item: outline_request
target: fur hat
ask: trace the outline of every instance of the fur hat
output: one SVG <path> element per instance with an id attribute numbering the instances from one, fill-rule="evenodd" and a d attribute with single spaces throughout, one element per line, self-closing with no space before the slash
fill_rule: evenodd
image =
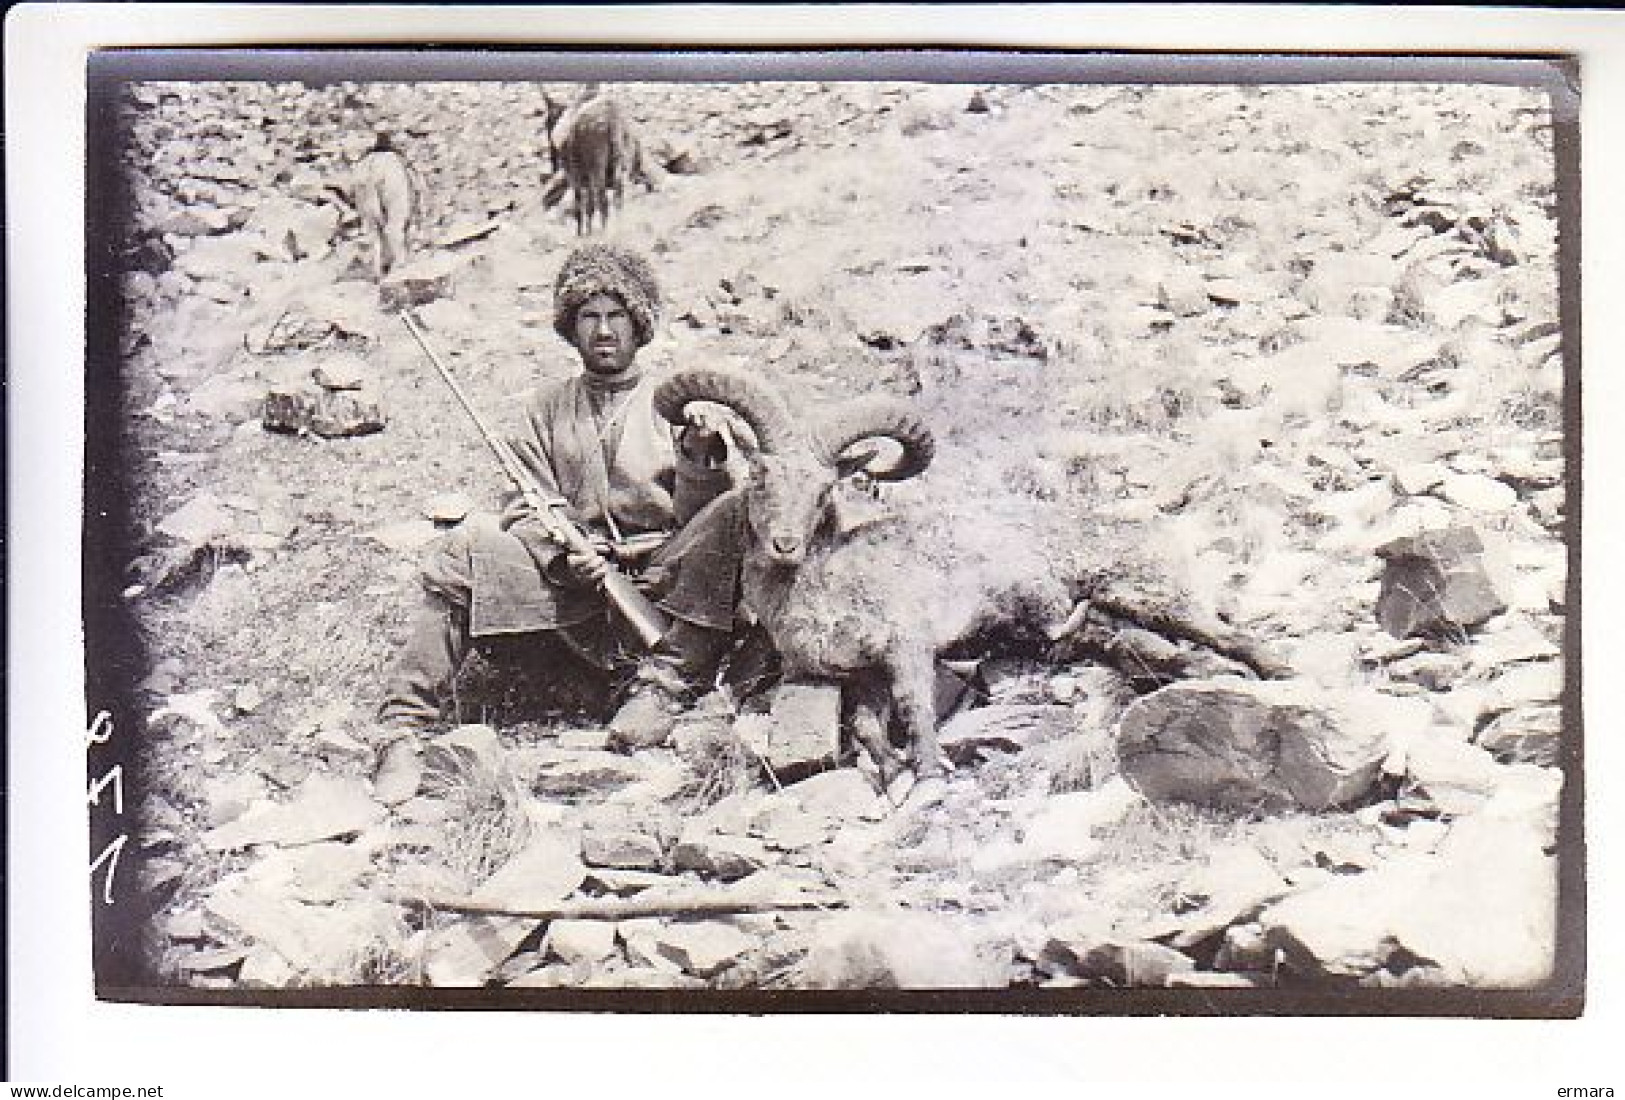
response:
<path id="1" fill-rule="evenodd" d="M 565 341 L 573 342 L 576 313 L 587 300 L 598 294 L 609 294 L 622 302 L 632 318 L 640 347 L 651 342 L 661 305 L 658 283 L 646 260 L 636 252 L 606 244 L 589 244 L 577 248 L 567 257 L 557 277 L 554 301 L 554 328 Z"/>

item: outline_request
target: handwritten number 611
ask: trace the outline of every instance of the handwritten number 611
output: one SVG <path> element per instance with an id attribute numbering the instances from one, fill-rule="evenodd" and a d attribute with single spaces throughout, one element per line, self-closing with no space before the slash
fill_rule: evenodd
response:
<path id="1" fill-rule="evenodd" d="M 127 833 L 122 832 L 107 844 L 90 864 L 89 872 L 93 877 L 99 870 L 103 870 L 103 899 L 105 904 L 114 904 L 113 890 L 120 856 L 129 838 Z M 90 784 L 87 793 L 87 804 L 92 807 L 100 807 L 103 794 L 111 788 L 111 799 L 114 816 L 122 816 L 124 812 L 123 765 L 114 765 Z M 108 741 L 113 733 L 113 722 L 110 712 L 104 710 L 97 713 L 86 734 L 86 753 Z"/>

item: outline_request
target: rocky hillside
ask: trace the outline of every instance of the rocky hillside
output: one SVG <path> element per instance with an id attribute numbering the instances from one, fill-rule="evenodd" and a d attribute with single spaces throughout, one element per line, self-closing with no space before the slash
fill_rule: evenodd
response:
<path id="1" fill-rule="evenodd" d="M 616 754 L 592 716 L 489 654 L 472 663 L 421 795 L 391 807 L 375 798 L 370 716 L 416 595 L 417 559 L 430 540 L 501 489 L 481 445 L 387 306 L 405 295 L 482 406 L 502 420 L 515 393 L 573 368 L 550 323 L 550 282 L 575 235 L 566 210 L 543 205 L 548 169 L 538 88 L 519 84 L 332 85 L 221 83 L 130 86 L 121 103 L 130 212 L 123 279 L 130 490 L 141 525 L 124 584 L 150 656 L 138 878 L 157 912 L 150 961 L 155 980 L 224 989 L 369 984 L 770 988 L 1100 986 L 1529 986 L 1552 965 L 1566 556 L 1551 117 L 1542 92 L 1504 87 L 1333 85 L 1242 87 L 861 84 L 635 85 L 615 88 L 656 166 L 653 191 L 634 186 L 608 234 L 651 253 L 669 298 L 655 364 L 727 363 L 772 375 L 808 403 L 881 389 L 917 398 L 940 435 L 938 464 L 892 502 L 1054 554 L 1144 551 L 1197 603 L 1268 646 L 1296 671 L 1283 683 L 1200 677 L 1188 644 L 1114 622 L 1088 652 L 983 655 L 958 667 L 972 690 L 942 734 L 957 769 L 939 797 L 891 806 L 859 766 L 779 776 L 761 747 L 829 728 L 829 693 L 789 691 L 746 708 L 722 691 L 704 700 L 663 749 Z M 331 189 L 382 128 L 415 162 L 426 196 L 415 261 L 380 292 L 352 211 Z M 309 387 L 315 371 L 359 383 L 365 435 L 268 432 L 265 396 Z"/>

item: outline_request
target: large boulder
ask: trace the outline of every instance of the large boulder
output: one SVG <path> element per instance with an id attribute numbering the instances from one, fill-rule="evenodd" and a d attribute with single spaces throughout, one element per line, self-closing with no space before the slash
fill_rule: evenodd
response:
<path id="1" fill-rule="evenodd" d="M 1464 526 L 1393 539 L 1376 550 L 1385 563 L 1376 610 L 1380 627 L 1396 638 L 1438 633 L 1455 634 L 1480 625 L 1506 609 L 1507 601 L 1483 563 L 1484 543 L 1476 531 Z"/>
<path id="2" fill-rule="evenodd" d="M 1124 714 L 1117 733 L 1121 773 L 1151 800 L 1176 800 L 1234 809 L 1322 809 L 1350 803 L 1366 793 L 1377 778 L 1394 725 L 1414 720 L 1402 701 L 1367 691 L 1338 700 L 1336 709 L 1327 709 L 1324 690 L 1300 683 L 1223 681 L 1177 683 L 1137 700 Z"/>

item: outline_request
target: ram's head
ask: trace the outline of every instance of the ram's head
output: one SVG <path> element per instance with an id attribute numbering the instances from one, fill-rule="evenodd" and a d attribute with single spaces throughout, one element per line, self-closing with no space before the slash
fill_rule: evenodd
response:
<path id="1" fill-rule="evenodd" d="M 729 409 L 749 427 L 752 440 L 739 439 L 751 472 L 745 491 L 746 512 L 755 554 L 763 561 L 784 566 L 798 566 L 832 519 L 831 494 L 843 479 L 859 477 L 875 481 L 897 481 L 915 476 L 927 468 L 934 454 L 933 435 L 906 401 L 885 395 L 863 396 L 828 410 L 814 423 L 796 417 L 778 391 L 764 380 L 735 371 L 704 368 L 678 372 L 657 387 L 653 404 L 662 417 L 675 425 L 692 424 L 690 407 L 705 402 Z M 883 451 L 896 451 L 888 460 Z"/>

